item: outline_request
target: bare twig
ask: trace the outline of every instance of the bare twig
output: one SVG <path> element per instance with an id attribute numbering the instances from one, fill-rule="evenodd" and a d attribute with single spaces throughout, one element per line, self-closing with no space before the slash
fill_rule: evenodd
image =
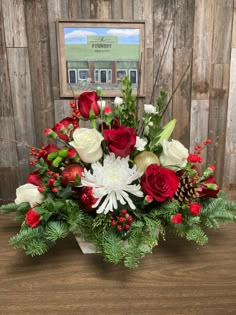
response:
<path id="1" fill-rule="evenodd" d="M 190 63 L 185 70 L 179 81 L 176 86 L 173 92 L 172 93 L 172 94 L 166 105 L 164 110 L 163 111 L 161 115 L 161 119 L 163 117 L 169 105 L 172 100 L 174 95 L 182 82 L 187 72 L 191 66 Z"/>
<path id="2" fill-rule="evenodd" d="M 37 148 L 36 147 L 32 145 L 30 145 L 26 143 L 21 142 L 14 139 L 12 139 L 0 137 L 1 140 L 6 141 L 14 142 L 18 144 L 21 144 L 27 147 L 31 148 L 35 147 L 37 149 L 39 150 L 41 149 Z"/>
<path id="3" fill-rule="evenodd" d="M 155 77 L 155 81 L 154 82 L 151 96 L 150 100 L 150 104 L 152 104 L 154 96 L 154 91 L 159 78 L 160 73 L 163 59 L 166 51 L 167 45 L 169 41 L 171 35 L 175 20 L 176 12 L 177 14 L 177 8 L 174 13 L 171 25 L 168 33 L 167 38 L 166 40 L 162 51 L 160 60 L 158 65 L 157 72 Z"/>

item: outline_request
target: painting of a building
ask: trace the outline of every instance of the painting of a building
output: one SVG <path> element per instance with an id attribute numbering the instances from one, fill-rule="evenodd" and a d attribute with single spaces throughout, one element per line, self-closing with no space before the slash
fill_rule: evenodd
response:
<path id="1" fill-rule="evenodd" d="M 65 44 L 65 49 L 67 76 L 68 85 L 69 85 L 76 89 L 82 86 L 88 90 L 92 90 L 98 86 L 102 86 L 103 89 L 118 89 L 124 76 L 128 76 L 134 89 L 137 89 L 138 83 L 138 73 L 140 57 L 140 38 L 139 29 L 118 29 L 96 28 L 64 28 Z"/>

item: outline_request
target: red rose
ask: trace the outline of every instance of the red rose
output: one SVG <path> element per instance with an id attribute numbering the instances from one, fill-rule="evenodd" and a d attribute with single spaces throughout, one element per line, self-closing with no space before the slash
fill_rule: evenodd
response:
<path id="1" fill-rule="evenodd" d="M 144 175 L 142 176 L 141 181 L 141 186 L 144 193 L 149 195 L 159 202 L 162 202 L 169 198 L 173 197 L 178 187 L 179 183 L 179 179 L 175 172 L 169 169 L 162 167 L 156 164 L 152 164 L 147 167 L 147 168 Z"/>
<path id="2" fill-rule="evenodd" d="M 98 199 L 94 197 L 92 189 L 92 187 L 83 187 L 79 195 L 79 200 L 80 206 L 84 209 L 88 211 L 95 211 L 96 209 L 92 207 L 97 201 Z"/>
<path id="3" fill-rule="evenodd" d="M 210 177 L 206 179 L 201 182 L 203 184 L 212 184 L 212 185 L 214 189 L 211 189 L 203 185 L 199 186 L 201 187 L 201 191 L 199 191 L 199 196 L 202 197 L 208 197 L 215 198 L 219 197 L 217 196 L 219 191 L 219 187 L 216 183 L 215 178 L 212 176 L 210 176 Z"/>
<path id="4" fill-rule="evenodd" d="M 66 117 L 66 118 L 62 120 L 53 127 L 52 130 L 57 133 L 58 137 L 65 141 L 67 141 L 69 140 L 68 131 L 68 127 L 71 123 L 73 125 L 74 120 L 70 117 Z M 62 133 L 63 128 L 66 133 L 67 134 Z"/>
<path id="5" fill-rule="evenodd" d="M 171 221 L 175 224 L 180 224 L 182 221 L 182 214 L 178 213 L 176 214 L 171 217 Z"/>
<path id="6" fill-rule="evenodd" d="M 85 92 L 81 94 L 78 98 L 78 105 L 80 113 L 82 117 L 87 119 L 89 118 L 90 110 L 92 109 L 96 116 L 98 116 L 100 112 L 99 106 L 98 106 L 97 102 L 99 99 L 99 98 L 94 90 L 93 92 Z"/>
<path id="7" fill-rule="evenodd" d="M 197 203 L 193 203 L 189 205 L 188 204 L 189 209 L 192 214 L 196 216 L 200 214 L 201 205 Z"/>
<path id="8" fill-rule="evenodd" d="M 111 130 L 104 130 L 104 131 L 103 135 L 106 142 L 110 151 L 114 153 L 116 156 L 125 157 L 129 155 L 134 148 L 134 147 L 136 143 L 136 133 L 134 129 L 128 127 L 122 126 L 117 129 Z"/>
<path id="9" fill-rule="evenodd" d="M 33 228 L 37 226 L 40 222 L 40 214 L 39 214 L 36 212 L 31 208 L 27 213 L 26 216 L 26 223 Z"/>
<path id="10" fill-rule="evenodd" d="M 42 180 L 40 174 L 39 175 L 38 171 L 36 171 L 28 175 L 27 180 L 26 178 L 26 182 L 37 186 L 41 186 L 42 184 Z"/>

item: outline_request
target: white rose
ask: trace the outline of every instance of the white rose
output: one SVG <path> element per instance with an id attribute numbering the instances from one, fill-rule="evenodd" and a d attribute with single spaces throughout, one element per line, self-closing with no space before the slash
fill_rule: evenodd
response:
<path id="1" fill-rule="evenodd" d="M 83 162 L 88 163 L 93 163 L 97 161 L 102 157 L 103 153 L 101 146 L 101 143 L 104 138 L 103 137 L 96 129 L 80 128 L 79 128 L 74 131 L 73 136 L 73 140 L 75 140 L 69 143 L 71 146 L 75 148 L 80 157 Z"/>
<path id="2" fill-rule="evenodd" d="M 116 97 L 114 101 L 114 105 L 117 106 L 118 106 L 122 104 L 123 104 L 123 99 L 119 97 Z"/>
<path id="3" fill-rule="evenodd" d="M 145 138 L 141 138 L 137 136 L 136 138 L 136 142 L 135 147 L 138 151 L 144 151 L 145 147 L 147 143 L 147 139 Z"/>
<path id="4" fill-rule="evenodd" d="M 152 114 L 156 114 L 157 113 L 156 108 L 156 107 L 150 104 L 144 104 L 144 109 L 145 113 Z"/>
<path id="5" fill-rule="evenodd" d="M 164 139 L 162 143 L 163 151 L 160 156 L 160 162 L 162 166 L 166 167 L 175 171 L 179 169 L 180 168 L 185 167 L 187 163 L 187 159 L 189 154 L 188 151 L 179 141 L 175 140 L 169 141 L 165 140 Z"/>
<path id="6" fill-rule="evenodd" d="M 97 103 L 100 109 L 104 109 L 106 105 L 106 101 L 97 101 Z"/>
<path id="7" fill-rule="evenodd" d="M 42 202 L 44 198 L 43 194 L 41 194 L 38 190 L 38 186 L 33 185 L 33 184 L 28 183 L 21 186 L 16 189 L 16 196 L 15 203 L 18 204 L 19 204 L 23 202 L 29 202 L 31 207 L 33 207 L 38 204 L 42 203 Z"/>

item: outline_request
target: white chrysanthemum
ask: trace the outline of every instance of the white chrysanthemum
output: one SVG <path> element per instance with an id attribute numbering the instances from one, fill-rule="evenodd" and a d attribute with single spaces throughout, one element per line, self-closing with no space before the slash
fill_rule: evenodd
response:
<path id="1" fill-rule="evenodd" d="M 142 173 L 134 166 L 130 169 L 128 162 L 130 157 L 123 158 L 117 157 L 112 153 L 104 158 L 103 166 L 100 162 L 96 162 L 91 165 L 92 171 L 84 170 L 84 175 L 81 179 L 82 186 L 92 187 L 94 197 L 98 199 L 93 208 L 99 206 L 97 213 L 108 213 L 108 212 L 118 208 L 118 201 L 123 205 L 128 204 L 131 209 L 135 209 L 136 208 L 128 193 L 132 194 L 138 197 L 143 197 L 143 192 L 139 189 L 141 188 L 139 184 L 131 184 L 136 180 L 141 177 Z"/>

